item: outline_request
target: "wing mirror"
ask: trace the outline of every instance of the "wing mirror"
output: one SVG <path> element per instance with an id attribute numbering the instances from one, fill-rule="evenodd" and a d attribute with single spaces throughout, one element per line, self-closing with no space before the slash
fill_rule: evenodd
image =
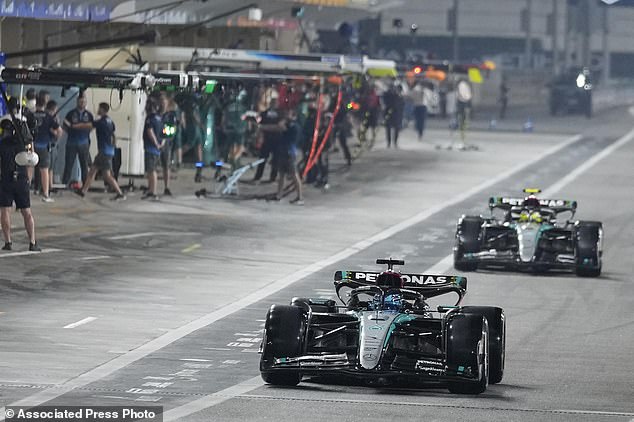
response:
<path id="1" fill-rule="evenodd" d="M 437 307 L 437 311 L 440 313 L 445 313 L 451 311 L 451 310 L 459 308 L 458 306 L 451 306 L 445 305 L 441 305 Z"/>

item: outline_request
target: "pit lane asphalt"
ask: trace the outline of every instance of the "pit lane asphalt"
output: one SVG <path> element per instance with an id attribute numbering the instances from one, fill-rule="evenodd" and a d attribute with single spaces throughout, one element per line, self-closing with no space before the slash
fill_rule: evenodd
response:
<path id="1" fill-rule="evenodd" d="M 442 390 L 398 391 L 304 383 L 294 390 L 263 387 L 183 419 L 188 420 L 287 420 L 302 414 L 305 420 L 321 420 L 337 416 L 343 420 L 416 417 L 434 420 L 490 419 L 497 420 L 630 420 L 634 415 L 558 412 L 562 410 L 633 413 L 631 395 L 632 346 L 631 331 L 631 250 L 631 166 L 633 149 L 630 143 L 569 186 L 560 195 L 580 200 L 579 218 L 603 219 L 606 229 L 605 275 L 600 279 L 579 279 L 573 276 L 529 276 L 510 273 L 469 274 L 468 303 L 497 304 L 506 308 L 509 326 L 507 373 L 504 382 L 476 399 L 449 395 Z M 91 261 L 74 274 L 67 275 L 69 264 L 59 263 L 53 272 L 50 255 L 25 272 L 35 281 L 43 272 L 57 274 L 49 281 L 33 285 L 15 280 L 3 285 L 3 293 L 12 295 L 13 303 L 2 303 L 3 359 L 0 391 L 5 405 L 70 375 L 67 358 L 89 368 L 104 357 L 95 353 L 95 343 L 117 342 L 117 330 L 147 338 L 147 330 L 158 327 L 130 320 L 131 327 L 119 327 L 105 314 L 76 334 L 90 339 L 48 346 L 65 351 L 66 357 L 45 352 L 46 326 L 32 324 L 25 333 L 16 323 L 39 302 L 41 313 L 52 303 L 73 307 L 73 300 L 80 302 L 85 315 L 107 302 L 115 315 L 132 308 L 150 318 L 165 311 L 184 314 L 192 303 L 198 309 L 204 303 L 175 301 L 170 307 L 160 301 L 165 284 L 160 277 L 198 291 L 202 299 L 208 299 L 210 287 L 194 279 L 177 278 L 175 265 L 190 268 L 226 289 L 223 278 L 240 274 L 237 268 L 230 273 L 204 265 L 218 252 L 214 249 L 195 258 L 169 258 L 190 245 L 181 238 L 191 236 L 205 250 L 218 237 L 259 230 L 264 239 L 270 229 L 240 218 L 246 214 L 216 216 L 227 224 L 199 233 L 195 218 L 179 240 L 163 239 L 159 232 L 167 227 L 183 226 L 182 214 L 155 212 L 159 225 L 143 224 L 143 232 L 156 235 L 130 238 L 115 251 L 104 234 L 82 237 L 83 254 L 68 247 L 75 239 L 61 237 L 54 245 Z M 410 270 L 425 269 L 449 253 L 456 218 L 463 212 L 484 212 L 488 194 L 515 194 L 528 185 L 547 187 L 615 139 L 628 125 L 586 130 L 587 137 L 567 148 L 566 153 L 547 158 L 509 180 L 505 180 L 407 230 L 381 242 L 282 291 L 190 335 L 105 378 L 56 399 L 56 403 L 119 404 L 141 399 L 168 407 L 178 406 L 257 376 L 257 342 L 261 321 L 270 303 L 286 303 L 291 296 L 330 294 L 332 273 L 343 266 L 350 269 L 371 267 L 376 256 L 404 256 Z M 370 187 L 361 184 L 368 175 L 351 171 L 341 191 L 347 201 L 393 195 L 396 180 L 403 192 L 415 192 L 431 202 L 441 200 L 443 192 L 453 193 L 496 173 L 486 165 L 496 159 L 507 167 L 561 139 L 532 135 L 502 135 L 498 144 L 483 143 L 491 157 L 424 150 L 433 159 L 425 162 L 427 186 L 421 191 L 409 190 L 422 179 L 415 172 L 422 156 L 414 148 L 408 153 L 386 154 L 372 170 L 387 179 Z M 279 275 L 287 271 L 284 256 L 299 260 L 312 258 L 311 242 L 304 239 L 276 240 L 278 260 Z M 350 244 L 363 233 L 352 224 L 344 237 L 335 220 L 328 223 L 340 231 L 326 233 Z M 360 214 L 350 213 L 342 199 L 329 194 L 327 206 L 342 207 L 341 220 Z M 107 276 L 108 272 L 146 263 L 152 267 L 126 275 Z M 155 276 L 158 285 L 155 292 L 130 287 L 129 283 L 143 283 Z M 56 308 L 45 317 L 55 324 L 69 311 Z M 514 139 L 514 154 L 503 155 L 503 140 Z M 19 349 L 33 350 L 34 360 L 16 354 Z M 381 220 L 366 216 L 366 222 L 380 229 Z M 449 187 L 440 185 L 449 175 L 457 180 Z M 258 204 L 254 207 L 263 213 L 272 212 L 268 205 Z M 99 252 L 122 260 L 97 259 Z M 136 203 L 126 204 L 127 211 L 138 212 Z M 452 167 L 474 165 L 465 172 Z M 308 256 L 297 255 L 296 248 L 303 248 Z M 408 201 L 391 200 L 394 207 Z M 36 365 L 43 355 L 51 360 Z M 77 213 L 77 220 L 88 219 L 84 214 Z M 27 256 L 14 259 L 26 264 Z M 277 274 L 271 270 L 268 279 L 273 280 Z M 602 130 L 611 136 L 596 136 Z M 164 315 L 155 316 L 163 324 Z M 100 283 L 90 281 L 99 275 Z"/>

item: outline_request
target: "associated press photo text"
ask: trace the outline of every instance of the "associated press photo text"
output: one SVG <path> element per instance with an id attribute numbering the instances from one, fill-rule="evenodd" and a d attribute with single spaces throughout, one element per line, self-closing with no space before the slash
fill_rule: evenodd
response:
<path id="1" fill-rule="evenodd" d="M 162 416 L 163 410 L 161 406 L 43 406 L 29 407 L 7 406 L 5 410 L 6 421 L 65 422 L 101 422 L 105 421 L 112 422 L 129 422 L 141 420 L 155 422 L 162 422 Z"/>

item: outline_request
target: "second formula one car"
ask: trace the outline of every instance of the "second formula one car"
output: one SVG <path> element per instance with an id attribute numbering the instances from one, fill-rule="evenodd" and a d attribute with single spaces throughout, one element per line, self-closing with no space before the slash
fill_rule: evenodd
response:
<path id="1" fill-rule="evenodd" d="M 483 267 L 501 267 L 539 272 L 553 269 L 574 271 L 579 276 L 597 277 L 601 274 L 602 262 L 603 229 L 601 221 L 573 221 L 577 206 L 577 201 L 557 199 L 540 199 L 535 196 L 540 189 L 524 189 L 530 195 L 525 198 L 491 197 L 489 201 L 491 217 L 475 216 L 462 216 L 457 225 L 454 250 L 454 267 L 461 271 L 473 271 Z M 495 210 L 501 210 L 503 215 L 499 217 L 494 216 Z M 565 213 L 567 218 L 561 218 Z"/>
<path id="2" fill-rule="evenodd" d="M 289 305 L 273 305 L 267 313 L 261 350 L 260 371 L 265 383 L 296 386 L 304 376 L 328 378 L 351 378 L 380 386 L 396 383 L 418 384 L 429 383 L 445 385 L 452 393 L 481 394 L 490 383 L 499 383 L 503 378 L 505 353 L 505 318 L 502 308 L 486 306 L 459 306 L 466 291 L 467 280 L 463 277 L 416 274 L 402 274 L 393 270 L 393 265 L 403 265 L 404 261 L 380 258 L 376 264 L 388 264 L 388 270 L 383 272 L 339 271 L 335 273 L 335 291 L 344 306 L 337 306 L 334 300 L 324 299 L 293 298 Z M 457 296 L 457 303 L 432 309 L 427 303 L 429 298 L 452 293 Z"/>

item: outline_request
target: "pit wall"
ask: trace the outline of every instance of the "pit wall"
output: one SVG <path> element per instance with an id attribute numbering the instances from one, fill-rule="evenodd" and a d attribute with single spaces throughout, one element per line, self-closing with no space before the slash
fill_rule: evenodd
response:
<path id="1" fill-rule="evenodd" d="M 505 72 L 509 89 L 509 105 L 524 106 L 548 105 L 549 90 L 548 83 L 552 77 L 552 73 L 536 71 L 532 72 L 516 71 L 512 72 Z M 595 111 L 623 105 L 634 105 L 634 81 L 612 81 L 605 85 L 597 84 L 593 90 L 593 107 Z M 474 105 L 485 107 L 492 107 L 496 106 L 499 96 L 502 75 L 502 71 L 492 71 L 483 83 L 475 86 Z"/>

